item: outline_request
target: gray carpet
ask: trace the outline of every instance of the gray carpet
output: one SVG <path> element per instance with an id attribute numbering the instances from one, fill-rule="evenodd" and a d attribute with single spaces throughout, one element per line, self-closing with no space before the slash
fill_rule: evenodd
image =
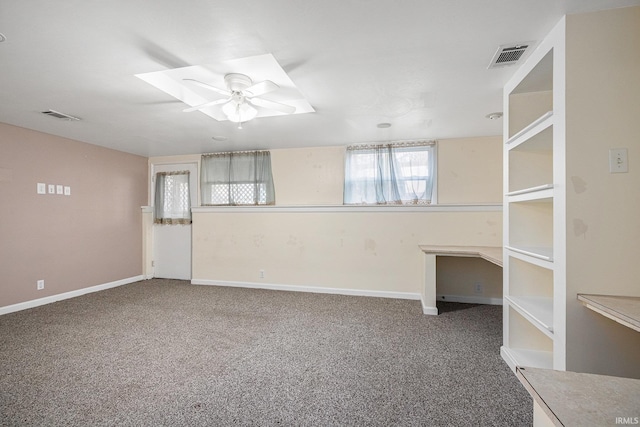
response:
<path id="1" fill-rule="evenodd" d="M 0 426 L 27 425 L 170 425 L 272 425 L 307 426 L 382 425 L 523 426 L 532 424 L 532 400 L 499 356 L 501 340 L 501 307 L 450 303 L 441 305 L 441 316 L 424 316 L 418 301 L 200 286 L 178 281 L 157 279 L 140 282 L 0 317 Z"/>

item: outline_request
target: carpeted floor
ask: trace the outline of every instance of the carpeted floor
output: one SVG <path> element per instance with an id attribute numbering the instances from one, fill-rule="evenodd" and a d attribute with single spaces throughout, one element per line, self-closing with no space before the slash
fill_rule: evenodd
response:
<path id="1" fill-rule="evenodd" d="M 157 279 L 140 282 L 0 317 L 0 426 L 190 425 L 385 426 L 397 425 L 454 426 L 524 426 L 532 424 L 532 400 L 499 355 L 502 331 L 501 307 L 450 303 L 442 306 L 443 315 L 424 316 L 418 301 L 201 286 L 179 281 Z"/>

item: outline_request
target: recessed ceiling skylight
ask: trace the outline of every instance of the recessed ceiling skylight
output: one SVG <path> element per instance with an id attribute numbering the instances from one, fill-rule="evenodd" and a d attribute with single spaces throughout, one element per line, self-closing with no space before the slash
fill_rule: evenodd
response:
<path id="1" fill-rule="evenodd" d="M 266 100 L 265 105 L 269 100 L 296 108 L 292 114 L 310 113 L 315 111 L 276 60 L 271 54 L 256 56 L 203 65 L 193 66 L 135 75 L 139 78 L 185 103 L 185 107 L 197 107 L 208 103 L 212 105 L 197 110 L 219 121 L 229 120 L 229 114 L 221 108 L 224 100 L 224 95 L 212 91 L 210 87 L 224 89 L 228 88 L 229 79 L 224 77 L 234 74 L 243 75 L 250 78 L 254 84 L 267 81 L 277 84 L 277 89 L 270 91 L 262 98 Z M 275 109 L 263 108 L 258 104 L 255 117 L 267 117 L 287 114 Z M 182 112 L 183 108 L 175 110 Z"/>

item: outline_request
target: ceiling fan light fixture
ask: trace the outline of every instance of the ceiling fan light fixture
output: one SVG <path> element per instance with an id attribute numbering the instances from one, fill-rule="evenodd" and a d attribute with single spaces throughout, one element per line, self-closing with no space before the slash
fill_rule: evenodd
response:
<path id="1" fill-rule="evenodd" d="M 257 116 L 258 112 L 257 110 L 246 102 L 238 103 L 232 101 L 226 104 L 222 108 L 222 110 L 227 117 L 229 121 L 236 123 L 240 123 L 249 121 L 253 119 Z"/>

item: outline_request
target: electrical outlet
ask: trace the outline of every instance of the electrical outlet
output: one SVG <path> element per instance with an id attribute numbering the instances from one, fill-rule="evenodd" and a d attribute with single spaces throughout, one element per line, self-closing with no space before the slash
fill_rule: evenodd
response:
<path id="1" fill-rule="evenodd" d="M 63 185 L 56 185 L 56 194 L 61 195 L 63 195 L 64 188 Z"/>
<path id="2" fill-rule="evenodd" d="M 48 187 L 48 193 L 51 194 L 55 194 L 55 185 L 53 184 L 49 184 Z"/>
<path id="3" fill-rule="evenodd" d="M 474 285 L 474 290 L 475 294 L 483 294 L 483 283 L 481 282 L 476 282 Z"/>
<path id="4" fill-rule="evenodd" d="M 263 270 L 259 270 L 259 277 L 260 279 L 264 279 L 265 277 L 265 271 Z"/>
<path id="5" fill-rule="evenodd" d="M 43 290 L 44 288 L 44 280 L 38 280 L 37 283 L 37 290 Z"/>

